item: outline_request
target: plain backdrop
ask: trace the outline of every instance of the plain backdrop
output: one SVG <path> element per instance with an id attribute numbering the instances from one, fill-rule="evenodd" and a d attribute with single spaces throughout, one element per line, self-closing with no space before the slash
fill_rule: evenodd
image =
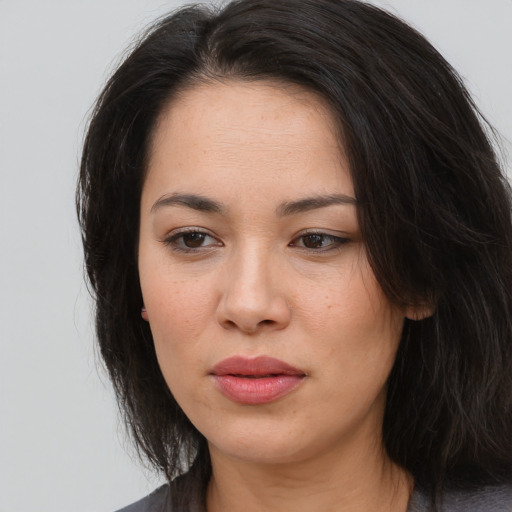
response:
<path id="1" fill-rule="evenodd" d="M 88 294 L 83 281 L 82 258 L 74 207 L 74 189 L 82 138 L 89 109 L 101 87 L 135 33 L 159 16 L 184 2 L 155 0 L 0 0 L 0 415 L 0 512 L 111 512 L 149 492 L 160 483 L 159 478 L 144 470 L 132 455 L 119 421 L 109 382 L 97 365 Z M 512 134 L 512 29 L 512 0 L 375 0 L 418 27 L 461 73 L 485 115 L 503 135 L 503 147 L 510 153 Z"/>

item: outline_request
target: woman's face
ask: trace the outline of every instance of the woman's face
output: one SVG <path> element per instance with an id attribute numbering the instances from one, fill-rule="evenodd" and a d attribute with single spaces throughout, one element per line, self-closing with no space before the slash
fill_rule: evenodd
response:
<path id="1" fill-rule="evenodd" d="M 141 202 L 139 265 L 142 292 L 160 366 L 170 390 L 190 420 L 208 440 L 211 452 L 256 462 L 291 462 L 330 450 L 363 447 L 380 436 L 385 399 L 385 383 L 393 364 L 405 314 L 391 304 L 382 292 L 369 265 L 358 225 L 352 180 L 328 110 L 315 95 L 294 87 L 262 82 L 253 83 L 233 82 L 198 86 L 183 93 L 161 116 L 155 135 Z"/>

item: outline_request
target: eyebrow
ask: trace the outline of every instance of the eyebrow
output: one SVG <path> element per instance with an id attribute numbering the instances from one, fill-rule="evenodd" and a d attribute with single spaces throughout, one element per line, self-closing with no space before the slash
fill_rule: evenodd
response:
<path id="1" fill-rule="evenodd" d="M 153 205 L 151 209 L 151 213 L 154 213 L 161 208 L 171 206 L 183 206 L 202 212 L 214 213 L 221 214 L 226 210 L 219 202 L 201 195 L 191 194 L 178 194 L 166 195 L 159 198 Z"/>
<path id="2" fill-rule="evenodd" d="M 343 194 L 335 194 L 333 195 L 321 195 L 284 203 L 279 206 L 276 211 L 278 216 L 283 217 L 318 209 L 334 205 L 356 205 L 358 201 L 354 198 Z M 201 212 L 223 214 L 226 212 L 226 208 L 220 203 L 210 198 L 201 195 L 176 193 L 171 195 L 165 195 L 159 198 L 153 205 L 150 213 L 154 213 L 158 210 L 164 207 L 175 206 L 184 206 Z"/>
<path id="3" fill-rule="evenodd" d="M 343 194 L 337 194 L 333 195 L 323 195 L 306 198 L 295 201 L 284 203 L 278 207 L 277 212 L 278 216 L 287 216 L 335 205 L 356 205 L 358 201 L 354 198 Z"/>

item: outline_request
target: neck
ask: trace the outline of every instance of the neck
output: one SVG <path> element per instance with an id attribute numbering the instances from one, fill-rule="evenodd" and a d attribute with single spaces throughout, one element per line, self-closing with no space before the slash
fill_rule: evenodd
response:
<path id="1" fill-rule="evenodd" d="M 360 450 L 352 454 L 349 449 L 341 450 L 334 448 L 325 453 L 317 453 L 312 457 L 291 462 L 269 463 L 249 462 L 227 456 L 210 447 L 212 466 L 212 475 L 207 494 L 207 512 L 235 512 L 243 508 L 244 512 L 288 512 L 292 510 L 296 512 L 359 512 L 363 510 L 369 512 L 405 512 L 413 486 L 412 477 L 388 458 L 381 444 L 371 443 L 363 454 Z"/>

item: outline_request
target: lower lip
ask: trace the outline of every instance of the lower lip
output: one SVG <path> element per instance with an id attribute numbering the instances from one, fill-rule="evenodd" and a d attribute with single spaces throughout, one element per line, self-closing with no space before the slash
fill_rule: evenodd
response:
<path id="1" fill-rule="evenodd" d="M 259 405 L 272 402 L 288 394 L 300 385 L 304 377 L 301 375 L 278 375 L 270 377 L 254 378 L 229 375 L 215 375 L 213 376 L 220 391 L 229 399 L 237 403 L 251 405 Z"/>

